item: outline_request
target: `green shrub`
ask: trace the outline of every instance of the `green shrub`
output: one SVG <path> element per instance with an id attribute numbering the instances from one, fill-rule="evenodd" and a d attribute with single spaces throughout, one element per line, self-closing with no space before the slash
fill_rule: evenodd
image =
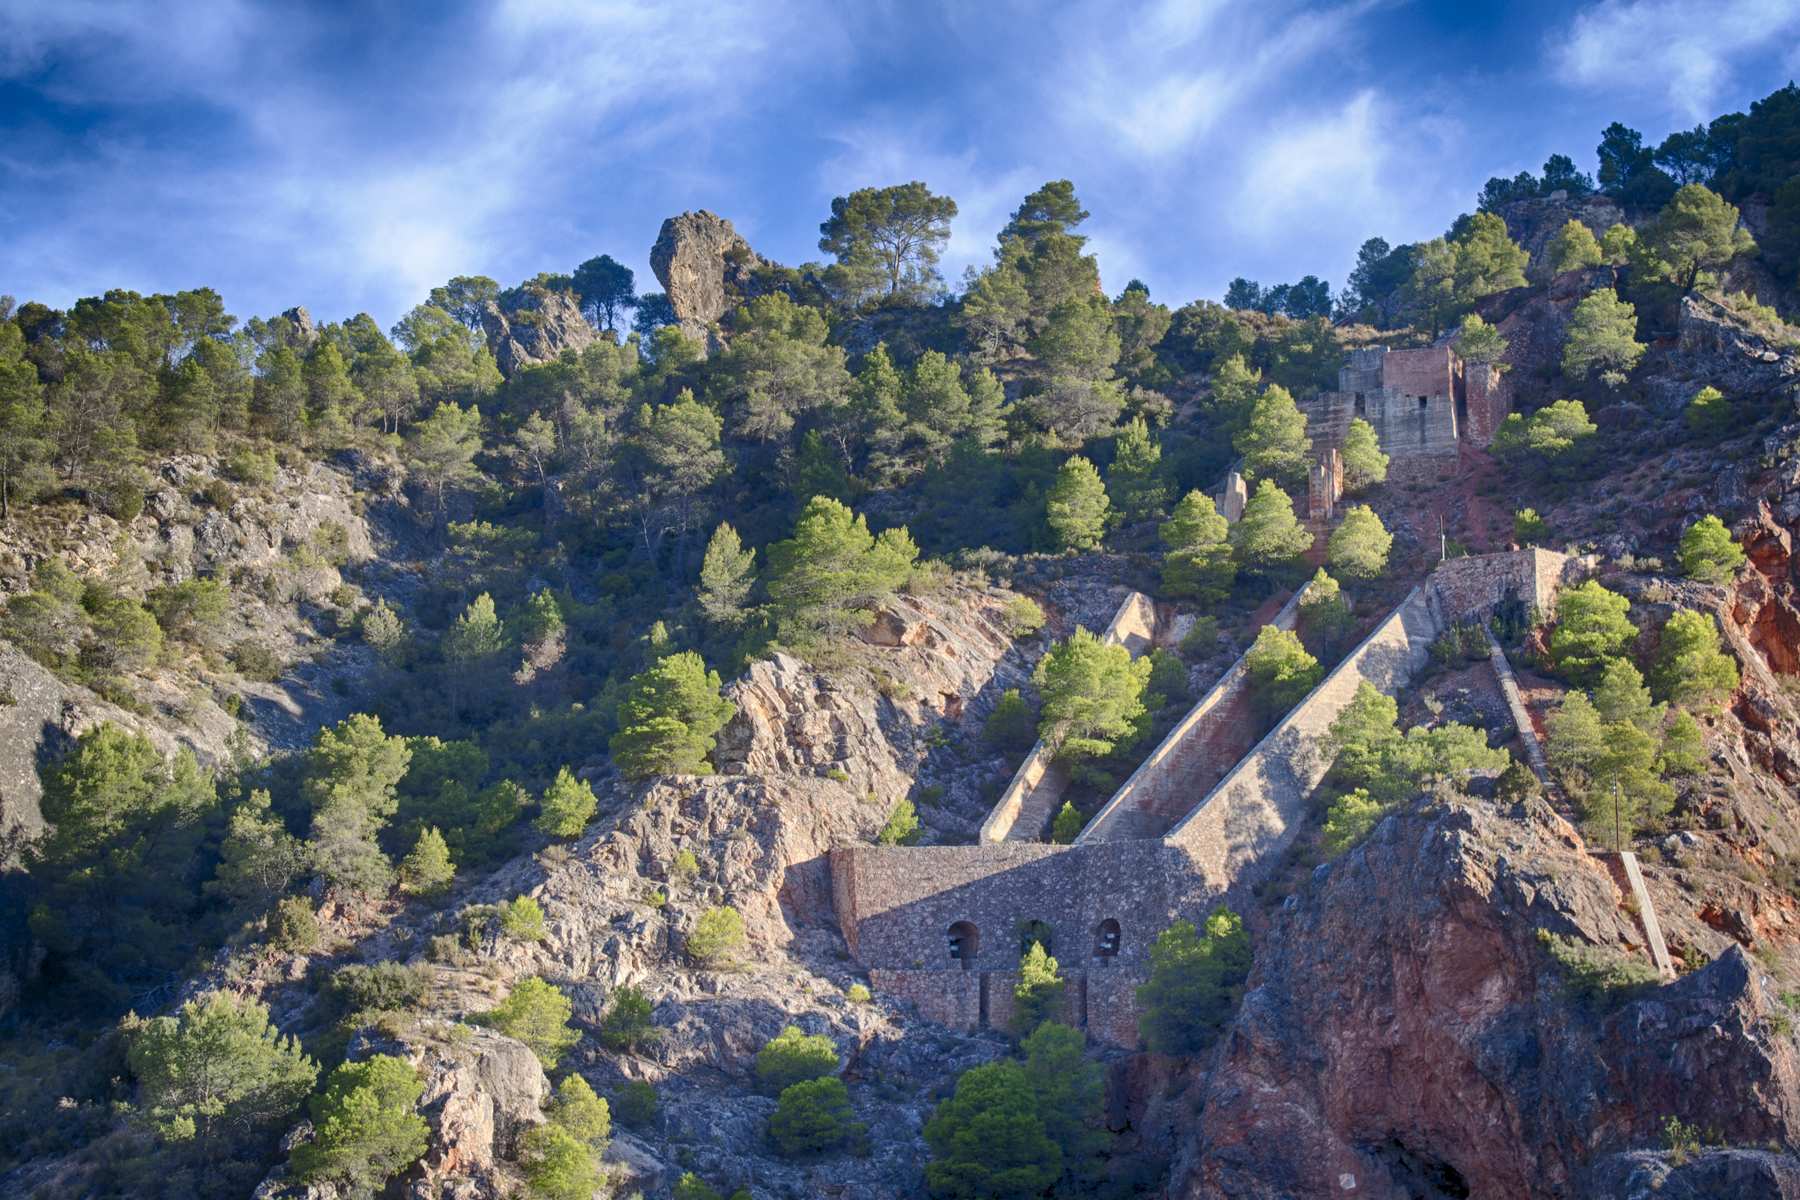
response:
<path id="1" fill-rule="evenodd" d="M 1178 648 L 1181 654 L 1190 659 L 1206 659 L 1219 651 L 1219 627 L 1217 619 L 1211 616 L 1204 616 L 1197 619 L 1193 629 L 1183 636 Z"/>
<path id="2" fill-rule="evenodd" d="M 919 836 L 919 824 L 913 803 L 902 797 L 896 804 L 886 823 L 878 836 L 878 842 L 885 845 L 914 845 Z"/>
<path id="3" fill-rule="evenodd" d="M 543 941 L 548 937 L 543 909 L 537 900 L 529 896 L 521 896 L 502 907 L 500 918 L 502 933 L 520 940 Z"/>
<path id="4" fill-rule="evenodd" d="M 1021 697 L 1017 688 L 1005 690 L 984 726 L 983 739 L 1000 749 L 1018 752 L 1029 750 L 1037 740 L 1037 719 L 1029 704 Z"/>
<path id="5" fill-rule="evenodd" d="M 347 529 L 335 521 L 323 520 L 313 530 L 308 539 L 309 546 L 318 557 L 333 567 L 343 567 L 349 562 L 349 537 Z"/>
<path id="6" fill-rule="evenodd" d="M 619 1051 L 635 1048 L 661 1036 L 652 1023 L 653 1006 L 641 989 L 629 986 L 614 988 L 612 1006 L 602 1019 L 600 1025 L 600 1039 L 608 1049 Z"/>
<path id="7" fill-rule="evenodd" d="M 685 1173 L 671 1187 L 671 1200 L 721 1200 L 718 1192 L 712 1188 L 690 1171 Z"/>
<path id="8" fill-rule="evenodd" d="M 428 899 L 442 895 L 455 875 L 455 867 L 444 839 L 436 826 L 421 830 L 412 851 L 402 861 L 399 867 L 399 877 L 402 890 L 408 894 Z"/>
<path id="9" fill-rule="evenodd" d="M 1041 607 L 1028 596 L 1017 596 L 1002 609 L 1002 620 L 1014 638 L 1029 636 L 1041 630 L 1046 625 L 1046 617 Z"/>
<path id="10" fill-rule="evenodd" d="M 837 1070 L 839 1063 L 838 1053 L 830 1038 L 820 1035 L 805 1035 L 797 1027 L 789 1026 L 762 1048 L 757 1057 L 756 1074 L 764 1089 L 777 1094 L 795 1084 L 828 1076 Z"/>
<path id="11" fill-rule="evenodd" d="M 540 978 L 532 977 L 519 982 L 504 1002 L 481 1017 L 482 1022 L 529 1047 L 547 1070 L 553 1070 L 564 1053 L 578 1043 L 583 1035 L 567 1026 L 573 1010 L 569 1000 L 560 990 Z"/>
<path id="12" fill-rule="evenodd" d="M 287 952 L 306 952 L 318 945 L 320 931 L 312 905 L 306 897 L 295 896 L 282 899 L 270 915 L 268 925 L 268 941 L 271 946 Z"/>
<path id="13" fill-rule="evenodd" d="M 1052 841 L 1056 844 L 1066 845 L 1072 844 L 1087 820 L 1072 802 L 1066 801 L 1054 820 L 1052 830 Z"/>
<path id="14" fill-rule="evenodd" d="M 241 482 L 265 485 L 272 484 L 276 478 L 277 464 L 273 452 L 259 453 L 247 447 L 236 451 L 225 461 L 224 468 L 227 475 Z"/>
<path id="15" fill-rule="evenodd" d="M 284 668 L 279 658 L 268 647 L 251 639 L 243 639 L 232 645 L 228 652 L 228 656 L 237 672 L 247 679 L 262 682 L 272 682 L 280 678 Z"/>
<path id="16" fill-rule="evenodd" d="M 1043 942 L 1034 939 L 1020 961 L 1019 980 L 1014 989 L 1015 1011 L 1010 1026 L 1015 1033 L 1025 1034 L 1033 1031 L 1047 1019 L 1060 1003 L 1065 981 L 1060 975 L 1059 962 L 1048 954 Z"/>
<path id="17" fill-rule="evenodd" d="M 621 1121 L 636 1128 L 647 1125 L 654 1117 L 658 1099 L 655 1088 L 651 1083 L 640 1079 L 625 1082 L 614 1096 L 611 1107 L 613 1114 Z"/>
<path id="18" fill-rule="evenodd" d="M 408 966 L 392 961 L 382 961 L 372 965 L 352 964 L 338 969 L 331 977 L 330 998 L 335 1010 L 344 1013 L 398 1010 L 417 1007 L 426 998 L 432 978 L 430 968 L 423 964 Z"/>
<path id="19" fill-rule="evenodd" d="M 872 998 L 871 992 L 864 984 L 854 983 L 846 991 L 845 995 L 848 1002 L 854 1004 L 864 1004 L 870 1002 Z"/>
<path id="20" fill-rule="evenodd" d="M 846 1087 L 840 1079 L 820 1078 L 789 1086 L 781 1092 L 777 1109 L 770 1120 L 770 1134 L 783 1154 L 790 1156 L 807 1153 L 821 1153 L 862 1135 L 867 1125 L 855 1122 Z"/>
<path id="21" fill-rule="evenodd" d="M 720 906 L 703 913 L 686 944 L 689 955 L 702 965 L 721 966 L 731 962 L 744 941 L 744 928 L 741 914 L 732 906 Z"/>
<path id="22" fill-rule="evenodd" d="M 1564 992 L 1572 1001 L 1592 1007 L 1598 1007 L 1626 1000 L 1660 983 L 1660 975 L 1650 963 L 1617 957 L 1601 947 L 1539 929 L 1536 937 L 1564 973 Z"/>

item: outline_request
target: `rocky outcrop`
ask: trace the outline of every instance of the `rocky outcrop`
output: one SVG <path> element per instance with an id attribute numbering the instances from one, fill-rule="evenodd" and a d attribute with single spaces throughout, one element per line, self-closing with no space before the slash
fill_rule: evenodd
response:
<path id="1" fill-rule="evenodd" d="M 1307 893 L 1294 897 L 1259 949 L 1249 992 L 1205 1086 L 1204 1114 L 1174 1181 L 1174 1194 L 1194 1196 L 1358 1196 L 1590 1195 L 1603 1156 L 1657 1143 L 1663 1121 L 1672 1116 L 1737 1144 L 1793 1139 L 1800 1121 L 1800 1062 L 1773 979 L 1735 944 L 1703 970 L 1624 1002 L 1572 998 L 1538 931 L 1571 939 L 1615 961 L 1646 960 L 1641 929 L 1609 872 L 1565 822 L 1539 800 L 1504 814 L 1446 790 L 1382 824 L 1363 846 L 1316 870 Z"/>
<path id="2" fill-rule="evenodd" d="M 1547 245 L 1550 239 L 1571 220 L 1580 221 L 1599 239 L 1612 225 L 1625 222 L 1625 213 L 1615 202 L 1604 196 L 1595 194 L 1580 197 L 1526 198 L 1501 205 L 1496 212 L 1505 221 L 1510 238 L 1530 254 L 1527 272 L 1535 278 L 1548 278 Z"/>
<path id="3" fill-rule="evenodd" d="M 573 295 L 528 283 L 484 304 L 481 319 L 488 348 L 502 374 L 509 379 L 527 367 L 554 361 L 567 349 L 579 353 L 599 338 L 583 316 Z"/>
<path id="4" fill-rule="evenodd" d="M 318 331 L 307 309 L 303 306 L 296 306 L 280 314 L 290 323 L 289 337 L 293 346 L 300 349 L 310 347 L 319 337 Z"/>
<path id="5" fill-rule="evenodd" d="M 735 230 L 731 221 L 704 209 L 665 219 L 650 255 L 652 269 L 665 290 L 685 337 L 716 347 L 718 340 L 713 327 L 730 311 L 746 288 L 762 260 Z"/>

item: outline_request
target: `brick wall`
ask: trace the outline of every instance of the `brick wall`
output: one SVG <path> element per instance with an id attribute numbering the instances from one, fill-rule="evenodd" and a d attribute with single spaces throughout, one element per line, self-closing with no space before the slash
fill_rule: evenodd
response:
<path id="1" fill-rule="evenodd" d="M 979 972 L 944 971 L 897 971 L 876 968 L 870 971 L 870 983 L 874 991 L 915 1006 L 920 1016 L 959 1030 L 977 1030 L 982 1026 L 981 995 L 984 975 Z"/>
<path id="2" fill-rule="evenodd" d="M 1468 365 L 1465 372 L 1466 419 L 1462 437 L 1471 444 L 1481 447 L 1491 446 L 1498 427 L 1512 409 L 1510 379 L 1492 364 Z"/>
<path id="3" fill-rule="evenodd" d="M 1253 716 L 1243 657 L 1204 696 L 1095 816 L 1077 839 L 1077 844 L 1116 840 L 1160 837 L 1190 812 L 1210 791 L 1227 770 L 1254 747 L 1257 727 Z M 1291 632 L 1296 623 L 1305 586 L 1268 623 Z"/>

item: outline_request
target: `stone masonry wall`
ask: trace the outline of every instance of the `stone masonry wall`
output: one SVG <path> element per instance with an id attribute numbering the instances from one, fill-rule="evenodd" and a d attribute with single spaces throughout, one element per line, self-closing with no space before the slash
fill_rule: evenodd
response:
<path id="1" fill-rule="evenodd" d="M 1465 404 L 1466 416 L 1462 430 L 1463 438 L 1472 445 L 1485 448 L 1491 446 L 1499 425 L 1511 411 L 1511 385 L 1508 377 L 1492 364 L 1468 365 L 1465 370 Z"/>
<path id="2" fill-rule="evenodd" d="M 1487 618 L 1510 591 L 1526 604 L 1548 612 L 1557 593 L 1586 569 L 1587 560 L 1536 548 L 1488 555 L 1456 558 L 1443 561 L 1431 577 L 1431 585 L 1445 611 L 1461 619 Z"/>
<path id="3" fill-rule="evenodd" d="M 1154 938 L 1181 916 L 1194 917 L 1191 883 L 1181 860 L 1157 840 L 1066 846 L 1032 843 L 936 847 L 843 847 L 830 852 L 835 907 L 854 956 L 865 968 L 961 970 L 961 961 L 949 957 L 949 927 L 961 922 L 973 927 L 980 943 L 968 960 L 975 970 L 1014 968 L 1021 949 L 1019 931 L 1025 921 L 1045 921 L 1053 928 L 1050 951 L 1067 970 L 1082 969 L 1096 959 L 1100 925 L 1109 919 L 1118 922 L 1120 933 L 1115 965 L 1143 964 Z"/>
<path id="4" fill-rule="evenodd" d="M 980 828 L 979 842 L 1034 841 L 1045 836 L 1059 808 L 1070 779 L 1066 768 L 1056 762 L 1049 747 L 1040 739 Z M 1133 592 L 1125 599 L 1101 638 L 1106 645 L 1124 645 L 1135 660 L 1154 646 L 1157 619 L 1153 602 L 1142 593 Z"/>
<path id="5" fill-rule="evenodd" d="M 1075 844 L 1160 837 L 1185 817 L 1207 795 L 1228 770 L 1255 746 L 1255 728 L 1244 658 L 1240 658 L 1218 683 L 1203 697 L 1088 824 Z M 1306 584 L 1271 621 L 1276 628 L 1291 631 L 1295 626 Z"/>
<path id="6" fill-rule="evenodd" d="M 1015 990 L 1018 980 L 1017 970 L 968 971 L 876 969 L 870 971 L 870 983 L 877 992 L 914 1006 L 920 1017 L 957 1029 L 1007 1029 L 1016 1011 Z M 1135 1049 L 1139 1041 L 1139 1010 L 1135 989 L 1147 980 L 1146 970 L 1110 966 L 1063 972 L 1065 984 L 1059 1008 L 1052 1018 L 1074 1029 L 1082 1029 L 1095 1041 Z"/>

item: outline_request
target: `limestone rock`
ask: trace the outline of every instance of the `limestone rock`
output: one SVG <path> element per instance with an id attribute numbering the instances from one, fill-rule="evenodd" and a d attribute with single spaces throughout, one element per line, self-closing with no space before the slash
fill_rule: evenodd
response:
<path id="1" fill-rule="evenodd" d="M 685 337 L 716 347 L 718 339 L 711 329 L 734 305 L 733 287 L 741 293 L 762 260 L 735 230 L 731 221 L 704 209 L 665 219 L 650 255 L 652 269 L 665 290 Z"/>
<path id="2" fill-rule="evenodd" d="M 502 374 L 509 379 L 528 366 L 555 361 L 564 350 L 582 351 L 599 337 L 583 317 L 572 295 L 528 283 L 503 295 L 499 301 L 488 301 L 483 305 L 482 322 L 488 348 Z"/>
<path id="3" fill-rule="evenodd" d="M 308 310 L 303 306 L 296 306 L 280 314 L 292 324 L 291 336 L 293 345 L 298 348 L 310 347 L 317 339 L 319 334 Z"/>
<path id="4" fill-rule="evenodd" d="M 1594 194 L 1571 198 L 1566 196 L 1520 199 L 1501 205 L 1497 211 L 1506 224 L 1509 237 L 1530 254 L 1528 273 L 1538 276 L 1548 276 L 1547 245 L 1550 239 L 1571 220 L 1581 221 L 1598 240 L 1612 225 L 1625 222 L 1625 213 L 1615 202 L 1602 195 Z"/>

